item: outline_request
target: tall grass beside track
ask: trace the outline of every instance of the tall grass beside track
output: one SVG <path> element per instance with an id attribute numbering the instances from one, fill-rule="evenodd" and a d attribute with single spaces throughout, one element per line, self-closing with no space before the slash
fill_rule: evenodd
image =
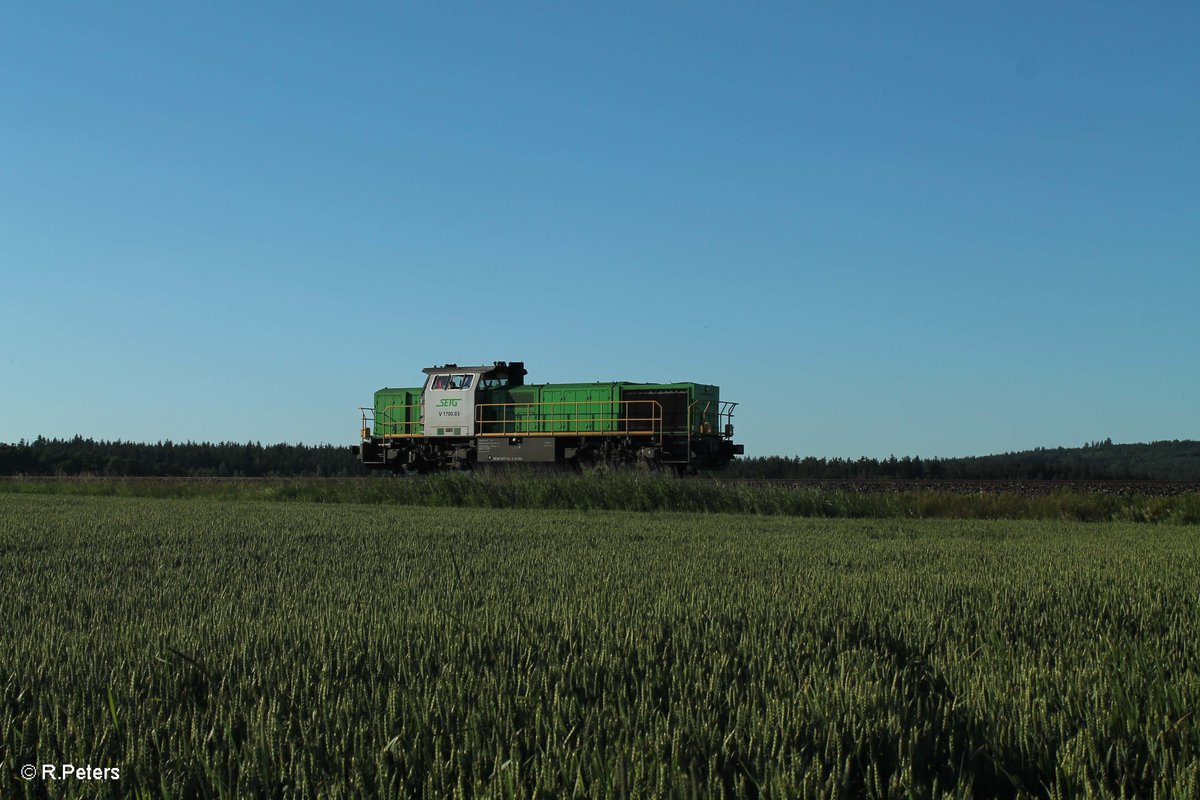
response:
<path id="1" fill-rule="evenodd" d="M 440 507 L 57 495 L 0 493 L 0 797 L 666 797 L 1198 797 L 1200 788 L 1200 528 L 1121 523 L 884 519 L 801 519 L 776 516 Z M 65 762 L 121 769 L 114 783 L 21 781 L 20 765 Z M 473 488 L 471 482 L 447 481 L 444 490 Z"/>
<path id="2" fill-rule="evenodd" d="M 0 479 L 0 493 L 14 493 L 192 498 L 407 505 L 442 507 L 635 511 L 648 512 L 672 511 L 836 518 L 1036 519 L 1049 520 L 1200 523 L 1200 492 L 1165 497 L 1062 493 L 1035 496 L 982 492 L 974 494 L 928 490 L 869 493 L 824 489 L 679 479 L 636 473 L 578 475 L 514 473 L 497 475 L 447 474 L 410 479 L 363 478 L 199 479 L 127 479 L 116 478 Z"/>

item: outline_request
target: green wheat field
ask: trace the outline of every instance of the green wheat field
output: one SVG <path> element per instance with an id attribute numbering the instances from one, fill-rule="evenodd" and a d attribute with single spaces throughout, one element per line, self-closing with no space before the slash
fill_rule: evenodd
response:
<path id="1" fill-rule="evenodd" d="M 472 508 L 191 497 L 117 497 L 0 492 L 0 797 L 978 797 L 1200 797 L 1200 528 L 1193 524 L 905 518 L 848 519 L 752 514 Z M 120 768 L 120 779 L 108 782 L 23 780 L 20 767 L 45 762 Z"/>

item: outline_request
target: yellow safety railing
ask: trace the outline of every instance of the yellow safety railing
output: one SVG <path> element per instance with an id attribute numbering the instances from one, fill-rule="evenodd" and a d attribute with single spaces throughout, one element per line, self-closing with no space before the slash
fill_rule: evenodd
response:
<path id="1" fill-rule="evenodd" d="M 733 435 L 733 430 L 732 419 L 734 410 L 738 403 L 729 401 L 720 401 L 719 407 L 717 413 L 720 430 L 720 435 L 724 438 L 731 439 Z"/>
<path id="2" fill-rule="evenodd" d="M 733 435 L 732 417 L 734 408 L 739 404 L 729 401 L 717 401 L 714 408 L 714 401 L 706 401 L 703 407 L 696 416 L 698 420 L 697 424 L 693 426 L 693 411 L 701 401 L 697 400 L 692 402 L 688 407 L 687 433 L 689 452 L 693 434 L 716 434 L 725 439 L 731 439 Z M 710 420 L 710 415 L 715 418 L 716 426 Z"/>
<path id="3" fill-rule="evenodd" d="M 688 407 L 688 421 L 687 426 L 689 433 L 694 432 L 702 434 L 717 434 L 723 438 L 732 438 L 732 423 L 733 409 L 739 404 L 728 401 L 705 401 L 703 407 L 696 412 L 696 407 L 702 402 L 698 400 L 691 403 Z"/>
<path id="4" fill-rule="evenodd" d="M 476 405 L 476 436 L 529 436 L 604 435 L 621 434 L 655 437 L 661 442 L 664 431 L 662 406 L 658 401 L 645 399 L 630 400 L 596 400 L 482 404 Z M 360 406 L 362 438 L 409 438 L 425 436 L 421 404 L 391 405 L 378 409 Z M 716 434 L 724 438 L 732 438 L 732 415 L 737 403 L 726 401 L 707 401 L 699 408 L 700 400 L 688 405 L 687 431 L 689 440 L 693 434 Z"/>
<path id="5" fill-rule="evenodd" d="M 616 434 L 656 437 L 661 444 L 663 429 L 662 406 L 655 400 L 585 400 L 490 404 L 476 405 L 476 436 L 510 437 L 611 435 Z"/>
<path id="6" fill-rule="evenodd" d="M 421 404 L 389 405 L 378 411 L 372 408 L 359 407 L 362 414 L 362 439 L 370 439 L 372 428 L 376 436 L 384 438 L 407 438 L 423 436 L 423 424 L 421 420 Z"/>

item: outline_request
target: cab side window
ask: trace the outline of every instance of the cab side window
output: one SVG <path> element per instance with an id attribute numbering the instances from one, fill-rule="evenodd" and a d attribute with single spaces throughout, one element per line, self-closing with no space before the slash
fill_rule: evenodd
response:
<path id="1" fill-rule="evenodd" d="M 432 387 L 435 390 L 443 390 L 447 388 L 450 376 L 446 375 L 439 375 L 435 377 Z"/>
<path id="2" fill-rule="evenodd" d="M 468 374 L 464 376 L 464 381 L 461 389 L 470 389 L 472 384 L 473 376 L 472 374 Z"/>
<path id="3" fill-rule="evenodd" d="M 460 390 L 464 388 L 463 384 L 465 376 L 457 373 L 450 378 L 449 389 L 456 390 Z"/>

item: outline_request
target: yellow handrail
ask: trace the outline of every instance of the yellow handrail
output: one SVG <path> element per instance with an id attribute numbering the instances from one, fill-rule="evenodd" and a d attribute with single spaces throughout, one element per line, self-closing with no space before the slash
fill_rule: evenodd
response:
<path id="1" fill-rule="evenodd" d="M 371 418 L 376 435 L 385 438 L 408 438 L 424 436 L 421 414 L 422 404 L 409 404 L 407 405 L 389 405 L 380 410 L 378 415 L 374 414 Z M 375 409 L 359 408 L 363 413 L 363 428 L 367 429 L 367 422 L 366 411 Z M 395 414 L 395 410 L 403 410 L 405 413 L 399 415 Z M 385 416 L 383 420 L 378 419 L 379 415 Z M 414 427 L 421 427 L 419 431 L 414 430 Z M 415 413 L 409 413 L 415 408 Z"/>
<path id="2" fill-rule="evenodd" d="M 645 399 L 631 400 L 599 400 L 477 404 L 476 409 L 476 436 L 499 437 L 565 436 L 569 435 L 586 436 L 618 434 L 657 437 L 661 444 L 663 430 L 662 407 L 657 401 Z M 648 408 L 649 416 L 633 416 L 630 407 L 635 403 Z M 485 409 L 501 409 L 499 419 L 484 419 Z M 646 430 L 634 430 L 632 423 L 647 423 Z M 596 430 L 597 426 L 612 423 L 613 428 Z M 613 405 L 622 407 L 614 417 L 611 410 Z M 526 413 L 518 418 L 516 409 L 523 409 Z M 556 410 L 556 407 L 570 407 L 571 410 Z M 564 426 L 563 430 L 553 430 L 558 425 Z M 514 409 L 511 417 L 507 409 Z M 593 430 L 584 430 L 585 425 Z"/>
<path id="3" fill-rule="evenodd" d="M 645 399 L 476 404 L 476 436 L 554 436 L 577 435 L 584 436 L 622 434 L 637 436 L 657 436 L 661 443 L 664 431 L 663 412 L 659 401 Z M 360 406 L 362 439 L 370 438 L 371 434 L 384 438 L 412 438 L 425 436 L 422 404 L 388 405 L 380 410 Z M 739 404 L 720 400 L 715 414 L 718 424 L 715 433 L 723 438 L 731 437 L 733 409 Z M 689 442 L 693 434 L 694 410 L 701 403 L 697 400 L 688 405 L 686 431 Z M 712 401 L 707 401 L 699 412 L 699 418 L 703 423 L 712 411 Z M 648 415 L 632 416 L 632 404 L 641 404 L 649 408 Z M 485 409 L 501 409 L 501 419 L 483 419 Z M 572 426 L 561 430 L 546 430 L 547 426 L 563 425 L 568 423 Z M 624 413 L 611 417 L 611 407 L 619 405 Z M 525 409 L 525 414 L 518 417 L 515 411 L 510 415 L 507 409 Z M 634 423 L 647 423 L 645 430 L 633 430 Z M 612 424 L 612 428 L 604 430 L 593 429 L 602 424 Z M 513 426 L 514 430 L 494 430 L 496 426 Z M 568 405 L 574 413 L 555 409 Z"/>
<path id="4" fill-rule="evenodd" d="M 720 429 L 718 432 L 721 437 L 727 439 L 731 439 L 733 435 L 733 431 L 732 418 L 734 414 L 734 409 L 739 403 L 728 401 L 719 401 L 720 404 L 718 409 L 717 416 L 718 425 Z M 724 425 L 720 425 L 723 419 Z"/>

